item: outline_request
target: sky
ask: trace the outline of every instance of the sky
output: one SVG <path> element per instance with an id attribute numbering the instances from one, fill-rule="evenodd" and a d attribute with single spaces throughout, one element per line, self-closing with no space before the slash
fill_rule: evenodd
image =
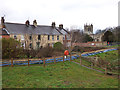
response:
<path id="1" fill-rule="evenodd" d="M 28 18 L 30 22 L 30 24 L 32 24 L 34 19 L 36 19 L 39 26 L 40 25 L 51 25 L 52 22 L 55 22 L 57 27 L 59 24 L 63 24 L 64 28 L 68 28 L 70 29 L 75 28 L 80 29 L 84 29 L 84 24 L 93 24 L 94 30 L 94 32 L 99 29 L 103 30 L 104 29 L 108 27 L 114 27 L 118 26 L 118 4 L 119 0 L 0 0 L 1 5 L 0 6 L 0 17 L 4 16 L 5 14 L 5 20 L 6 22 L 21 23 L 25 23 L 25 22 Z"/>
<path id="2" fill-rule="evenodd" d="M 120 2 L 119 0 L 118 9 L 118 26 L 120 26 Z"/>

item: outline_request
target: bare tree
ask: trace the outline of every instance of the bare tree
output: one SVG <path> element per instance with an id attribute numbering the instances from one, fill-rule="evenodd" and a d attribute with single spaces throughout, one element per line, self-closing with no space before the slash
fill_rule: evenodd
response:
<path id="1" fill-rule="evenodd" d="M 76 30 L 71 30 L 72 43 L 83 42 L 83 31 L 78 29 Z"/>

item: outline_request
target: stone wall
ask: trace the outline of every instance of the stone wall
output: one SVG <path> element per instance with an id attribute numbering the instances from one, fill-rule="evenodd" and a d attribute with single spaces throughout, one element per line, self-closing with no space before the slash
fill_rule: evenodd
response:
<path id="1" fill-rule="evenodd" d="M 106 46 L 107 44 L 107 42 L 88 42 L 86 43 L 72 43 L 72 47 L 76 46 L 85 47 L 97 47 Z"/>
<path id="2" fill-rule="evenodd" d="M 92 24 L 90 25 L 84 25 L 84 33 L 89 34 L 87 35 L 93 34 L 93 25 Z"/>
<path id="3" fill-rule="evenodd" d="M 99 33 L 101 34 L 96 34 L 94 35 L 94 39 L 97 43 L 97 41 L 101 42 L 102 40 L 102 35 L 103 37 L 104 33 Z"/>
<path id="4" fill-rule="evenodd" d="M 50 40 L 48 40 L 48 35 L 40 35 L 40 40 L 38 40 L 38 35 L 31 35 L 32 37 L 31 41 L 30 39 L 30 35 L 26 34 L 24 35 L 16 35 L 17 39 L 16 37 L 16 40 L 19 41 L 24 44 L 25 48 L 29 49 L 30 45 L 31 42 L 33 49 L 37 49 L 37 43 L 39 42 L 40 43 L 39 47 L 42 47 L 40 46 L 44 47 L 48 45 L 48 43 L 51 47 L 54 43 L 58 42 L 61 42 L 63 45 L 63 35 L 59 35 L 59 40 L 57 40 L 57 35 L 54 35 L 54 40 L 52 40 L 52 35 L 50 35 Z M 13 34 L 10 35 L 11 38 L 15 38 Z"/>

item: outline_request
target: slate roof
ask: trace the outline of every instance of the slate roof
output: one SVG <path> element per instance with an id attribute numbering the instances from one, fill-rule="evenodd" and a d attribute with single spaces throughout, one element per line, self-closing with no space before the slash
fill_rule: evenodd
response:
<path id="1" fill-rule="evenodd" d="M 27 26 L 24 24 L 14 23 L 10 23 L 6 22 L 5 25 L 5 26 L 7 30 L 10 34 L 38 34 L 42 35 L 40 34 L 49 35 L 58 35 L 62 34 L 58 29 L 54 28 L 52 28 L 52 26 L 36 25 L 38 26 L 36 27 L 35 27 L 32 25 Z"/>
<path id="2" fill-rule="evenodd" d="M 63 28 L 64 29 L 55 28 L 58 30 L 63 34 L 65 35 L 66 34 L 70 34 L 68 31 Z"/>
<path id="3" fill-rule="evenodd" d="M 0 28 L 0 35 L 9 35 L 9 31 L 8 33 L 7 30 L 3 28 Z"/>
<path id="4" fill-rule="evenodd" d="M 65 34 L 66 35 L 67 35 L 66 37 L 67 37 L 67 41 L 68 40 L 72 39 L 70 38 L 70 34 L 71 33 L 63 28 L 64 29 L 55 28 L 62 33 L 65 40 Z M 69 34 L 69 35 L 68 35 L 67 34 Z"/>

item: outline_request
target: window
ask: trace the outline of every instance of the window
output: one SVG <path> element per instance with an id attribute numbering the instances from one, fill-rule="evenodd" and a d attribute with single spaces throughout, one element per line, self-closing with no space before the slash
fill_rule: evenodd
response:
<path id="1" fill-rule="evenodd" d="M 17 39 L 17 35 L 14 35 L 14 39 Z"/>
<path id="2" fill-rule="evenodd" d="M 41 40 L 41 35 L 38 35 L 38 40 Z"/>
<path id="3" fill-rule="evenodd" d="M 99 39 L 96 40 L 99 41 Z"/>
<path id="4" fill-rule="evenodd" d="M 22 46 L 25 50 L 25 43 L 21 43 L 21 48 Z"/>
<path id="5" fill-rule="evenodd" d="M 54 43 L 52 43 L 52 48 L 54 45 Z"/>
<path id="6" fill-rule="evenodd" d="M 22 34 L 21 36 L 21 40 L 24 40 L 24 36 Z"/>
<path id="7" fill-rule="evenodd" d="M 43 46 L 39 47 L 42 48 L 43 48 Z"/>
<path id="8" fill-rule="evenodd" d="M 48 40 L 50 40 L 50 35 L 48 35 Z"/>
<path id="9" fill-rule="evenodd" d="M 40 48 L 40 42 L 36 42 L 36 47 L 39 48 Z"/>
<path id="10" fill-rule="evenodd" d="M 48 43 L 49 48 L 50 47 L 50 43 Z"/>
<path id="11" fill-rule="evenodd" d="M 32 43 L 30 43 L 29 48 L 32 48 Z"/>
<path id="12" fill-rule="evenodd" d="M 57 40 L 59 40 L 59 36 L 57 36 Z"/>
<path id="13" fill-rule="evenodd" d="M 52 40 L 54 40 L 54 35 L 52 35 Z"/>
<path id="14" fill-rule="evenodd" d="M 63 36 L 63 41 L 65 39 Z"/>
<path id="15" fill-rule="evenodd" d="M 88 31 L 91 31 L 91 28 L 88 28 Z"/>
<path id="16" fill-rule="evenodd" d="M 32 40 L 32 35 L 31 36 L 30 34 L 29 39 Z"/>

